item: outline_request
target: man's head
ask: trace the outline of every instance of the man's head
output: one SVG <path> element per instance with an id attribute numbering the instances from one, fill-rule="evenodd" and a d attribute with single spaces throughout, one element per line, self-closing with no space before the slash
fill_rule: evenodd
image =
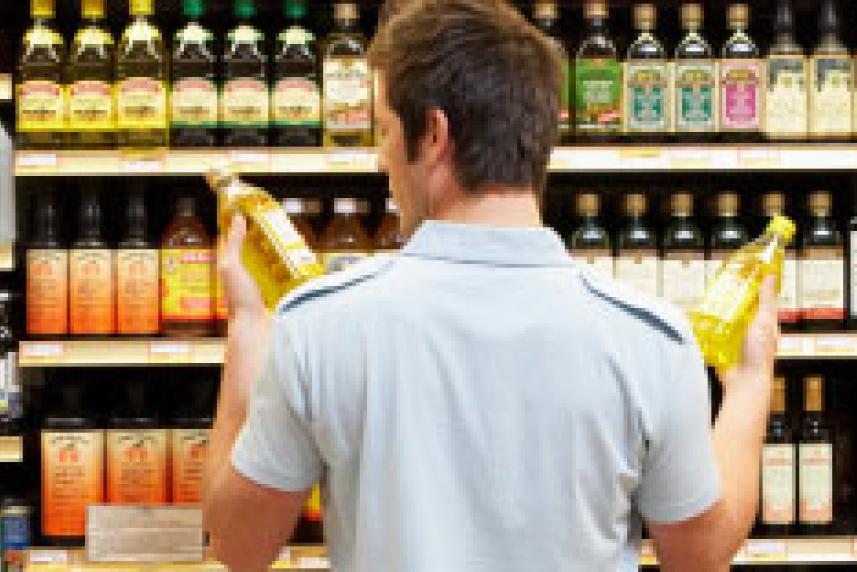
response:
<path id="1" fill-rule="evenodd" d="M 391 193 L 401 209 L 403 231 L 407 236 L 448 202 L 464 196 L 488 192 L 540 192 L 545 184 L 547 164 L 556 135 L 562 76 L 557 48 L 504 0 L 390 0 L 396 5 L 389 8 L 370 49 L 370 61 L 379 77 L 376 99 L 376 128 L 381 130 L 380 162 L 389 177 Z"/>

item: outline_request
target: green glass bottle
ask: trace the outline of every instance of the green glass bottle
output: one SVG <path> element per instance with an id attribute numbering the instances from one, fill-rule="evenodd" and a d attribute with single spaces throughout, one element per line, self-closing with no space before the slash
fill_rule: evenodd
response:
<path id="1" fill-rule="evenodd" d="M 589 0 L 585 6 L 584 14 L 587 22 L 587 36 L 578 50 L 575 68 L 575 95 L 576 101 L 575 118 L 576 136 L 583 140 L 614 138 L 622 130 L 622 68 L 617 56 L 617 51 L 614 43 L 607 35 L 606 22 L 608 15 L 607 4 L 602 0 Z"/>

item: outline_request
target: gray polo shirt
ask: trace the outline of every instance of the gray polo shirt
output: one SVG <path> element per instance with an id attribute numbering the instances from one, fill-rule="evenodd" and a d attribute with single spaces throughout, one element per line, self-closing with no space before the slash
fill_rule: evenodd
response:
<path id="1" fill-rule="evenodd" d="M 334 570 L 365 572 L 625 571 L 637 568 L 642 519 L 675 523 L 700 514 L 719 499 L 719 483 L 710 431 L 710 405 L 705 368 L 686 321 L 677 310 L 597 275 L 571 261 L 558 235 L 547 229 L 508 229 L 427 221 L 398 256 L 379 256 L 298 290 L 283 301 L 277 313 L 267 366 L 254 388 L 247 421 L 232 453 L 235 468 L 252 481 L 283 491 L 300 491 L 322 479 L 327 538 Z"/>

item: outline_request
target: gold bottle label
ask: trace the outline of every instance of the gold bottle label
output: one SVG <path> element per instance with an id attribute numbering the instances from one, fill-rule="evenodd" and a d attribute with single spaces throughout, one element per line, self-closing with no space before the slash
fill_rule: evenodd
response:
<path id="1" fill-rule="evenodd" d="M 351 131 L 371 129 L 371 77 L 368 62 L 365 57 L 335 57 L 325 59 L 323 65 L 324 107 L 325 129 L 329 131 Z"/>
<path id="2" fill-rule="evenodd" d="M 811 125 L 811 134 L 816 135 L 850 135 L 852 116 L 852 90 L 853 78 L 852 63 L 850 57 L 827 56 L 812 58 L 812 68 L 811 113 L 810 117 Z"/>
<path id="3" fill-rule="evenodd" d="M 799 304 L 802 317 L 809 320 L 843 320 L 846 314 L 845 293 L 845 264 L 842 250 L 838 248 L 821 248 L 815 247 L 806 249 L 800 263 L 800 269 L 798 282 Z"/>
<path id="4" fill-rule="evenodd" d="M 227 81 L 224 86 L 221 101 L 221 116 L 223 127 L 258 127 L 263 128 L 267 127 L 269 119 L 269 90 L 263 81 L 253 78 L 240 78 Z"/>
<path id="5" fill-rule="evenodd" d="M 171 124 L 176 127 L 206 127 L 213 128 L 218 126 L 218 94 L 214 82 L 205 78 L 186 78 L 176 81 L 173 85 L 171 95 Z"/>
<path id="6" fill-rule="evenodd" d="M 272 121 L 274 125 L 288 127 L 292 126 L 303 127 L 321 127 L 321 98 L 319 89 L 316 83 L 306 78 L 292 77 L 278 80 L 272 95 Z"/>
<path id="7" fill-rule="evenodd" d="M 832 492 L 833 488 L 833 449 L 830 443 L 800 443 L 799 448 L 799 510 L 801 523 L 810 524 L 825 524 L 832 522 L 833 512 Z"/>
<path id="8" fill-rule="evenodd" d="M 118 86 L 118 126 L 122 129 L 165 129 L 167 125 L 166 100 L 166 93 L 163 82 L 152 78 L 144 77 L 133 77 L 121 81 Z"/>
<path id="9" fill-rule="evenodd" d="M 62 131 L 65 126 L 65 92 L 63 86 L 55 82 L 46 80 L 30 80 L 19 85 L 17 89 L 17 130 L 21 132 L 29 132 Z"/>
<path id="10" fill-rule="evenodd" d="M 768 73 L 767 92 L 765 100 L 766 110 L 765 128 L 767 133 L 774 136 L 795 137 L 805 136 L 808 128 L 808 98 L 806 61 L 802 58 L 771 57 L 768 62 Z"/>
<path id="11" fill-rule="evenodd" d="M 79 80 L 69 86 L 69 128 L 74 131 L 105 131 L 115 129 L 114 96 L 111 84 L 98 80 Z"/>

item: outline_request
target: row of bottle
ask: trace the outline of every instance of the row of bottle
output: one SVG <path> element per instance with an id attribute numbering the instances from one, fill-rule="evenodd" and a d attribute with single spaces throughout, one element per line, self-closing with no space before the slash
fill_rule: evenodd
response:
<path id="1" fill-rule="evenodd" d="M 84 335 L 208 335 L 222 331 L 226 316 L 226 309 L 217 279 L 214 241 L 198 216 L 196 202 L 191 196 L 177 199 L 175 215 L 157 244 L 150 238 L 146 205 L 142 192 L 132 191 L 128 196 L 122 238 L 113 246 L 104 238 L 102 209 L 97 193 L 89 189 L 81 195 L 77 237 L 70 246 L 60 239 L 59 216 L 52 194 L 38 195 L 34 218 L 34 234 L 28 245 L 26 257 L 26 332 L 33 336 Z M 316 232 L 322 204 L 319 200 L 287 199 L 284 206 L 295 226 L 312 248 L 317 248 L 326 272 L 337 271 L 374 252 L 396 250 L 402 245 L 395 206 L 390 200 L 377 231 L 371 237 L 363 225 L 363 218 L 368 212 L 368 203 L 353 198 L 337 198 L 334 202 L 334 214 L 319 236 Z"/>
<path id="2" fill-rule="evenodd" d="M 372 79 L 366 57 L 366 41 L 357 28 L 359 14 L 356 2 L 335 3 L 335 30 L 325 41 L 321 58 L 314 35 L 302 24 L 307 12 L 307 0 L 283 0 L 283 11 L 288 24 L 277 37 L 274 53 L 268 54 L 266 36 L 253 24 L 257 0 L 232 0 L 237 23 L 228 33 L 222 54 L 217 52 L 212 32 L 203 25 L 207 0 L 183 0 L 187 25 L 176 33 L 171 52 L 167 52 L 163 38 L 152 20 L 154 0 L 130 0 L 131 20 L 117 47 L 104 24 L 104 0 L 82 0 L 83 25 L 75 36 L 67 53 L 65 42 L 53 26 L 54 0 L 31 0 L 33 24 L 25 35 L 19 65 L 16 108 L 19 146 L 23 148 L 74 148 L 149 147 L 209 147 L 219 143 L 229 147 L 282 146 L 318 146 L 322 140 L 329 146 L 372 146 Z"/>
<path id="3" fill-rule="evenodd" d="M 790 0 L 778 0 L 774 41 L 766 58 L 749 34 L 750 10 L 746 3 L 731 4 L 727 12 L 731 34 L 718 56 L 703 36 L 703 11 L 700 3 L 684 3 L 680 9 L 684 36 L 671 57 L 656 35 L 657 12 L 654 3 L 637 4 L 634 10 L 635 26 L 639 33 L 622 62 L 607 29 L 608 9 L 604 0 L 588 0 L 585 6 L 586 34 L 577 52 L 566 93 L 568 103 L 560 117 L 560 130 L 566 138 L 601 138 L 623 134 L 648 139 L 673 137 L 703 140 L 719 132 L 725 140 L 751 140 L 763 136 L 784 140 L 848 138 L 855 123 L 854 66 L 848 49 L 841 40 L 835 0 L 823 0 L 818 27 L 820 41 L 809 59 L 795 38 L 795 18 Z M 558 31 L 559 14 L 556 1 L 536 1 L 534 18 L 539 27 L 563 46 L 563 39 Z"/>
<path id="4" fill-rule="evenodd" d="M 694 216 L 693 194 L 677 193 L 671 196 L 671 219 L 661 239 L 647 221 L 647 195 L 633 193 L 625 196 L 623 204 L 624 222 L 614 241 L 600 218 L 600 196 L 595 194 L 582 194 L 577 197 L 577 209 L 581 222 L 567 240 L 572 256 L 593 269 L 652 296 L 660 296 L 684 310 L 694 308 L 704 295 L 706 286 L 726 258 L 748 241 L 749 234 L 739 215 L 739 196 L 734 193 L 722 193 L 717 196 L 716 214 L 708 240 L 703 234 Z M 843 327 L 847 315 L 848 289 L 847 257 L 843 235 L 832 215 L 832 197 L 828 191 L 810 193 L 807 201 L 809 216 L 804 225 L 799 247 L 788 248 L 785 262 L 780 299 L 780 319 L 784 329 L 801 326 L 811 329 L 837 329 Z M 762 197 L 763 216 L 768 218 L 785 213 L 785 196 L 779 192 L 770 192 Z M 852 313 L 857 314 L 857 296 L 850 295 Z M 851 263 L 857 263 L 857 258 L 850 256 Z M 856 249 L 855 240 L 849 240 Z M 857 238 L 853 232 L 848 236 Z"/>

